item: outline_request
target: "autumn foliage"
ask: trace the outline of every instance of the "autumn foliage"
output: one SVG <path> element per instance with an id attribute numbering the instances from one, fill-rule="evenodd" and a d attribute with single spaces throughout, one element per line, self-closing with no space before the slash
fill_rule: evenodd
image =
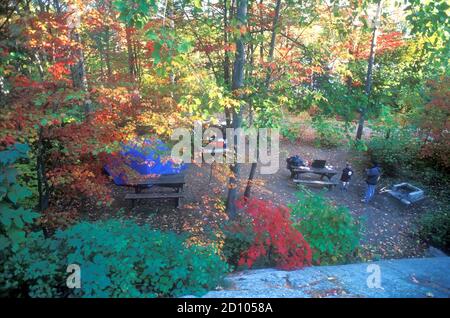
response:
<path id="1" fill-rule="evenodd" d="M 8 84 L 8 90 L 0 91 L 0 98 L 7 100 L 0 115 L 0 150 L 16 142 L 28 143 L 31 147 L 30 168 L 39 164 L 36 199 L 42 217 L 40 222 L 48 228 L 64 227 L 79 220 L 81 216 L 112 203 L 111 180 L 103 171 L 109 154 L 118 150 L 120 144 L 137 136 L 137 123 L 145 124 L 146 130 L 167 135 L 171 126 L 181 123 L 181 111 L 173 111 L 177 104 L 173 98 L 152 92 L 143 98 L 127 66 L 123 67 L 122 60 L 131 50 L 139 58 L 141 50 L 148 60 L 154 50 L 154 41 L 147 41 L 145 49 L 138 39 L 139 34 L 135 28 L 128 28 L 117 19 L 117 15 L 108 1 L 96 7 L 86 8 L 82 2 L 77 2 L 80 12 L 86 9 L 80 18 L 80 26 L 70 23 L 75 17 L 74 12 L 53 10 L 15 17 L 10 21 L 11 29 L 6 29 L 14 41 L 0 41 L 0 80 Z M 111 42 L 117 42 L 117 47 L 112 51 L 101 37 Z M 160 84 L 170 81 L 161 75 Z M 129 31 L 131 42 L 127 43 L 127 31 Z M 20 47 L 20 54 L 15 53 L 18 47 Z M 20 64 L 31 64 L 25 68 Z"/>
<path id="2" fill-rule="evenodd" d="M 449 79 L 443 76 L 440 81 L 430 81 L 429 85 L 431 92 L 431 98 L 429 102 L 425 107 L 425 112 L 422 118 L 421 127 L 426 133 L 425 141 L 421 149 L 421 157 L 433 162 L 438 166 L 448 169 L 450 168 L 450 138 L 449 134 L 450 128 L 450 92 Z"/>
<path id="3" fill-rule="evenodd" d="M 405 42 L 401 33 L 396 31 L 394 32 L 387 32 L 380 34 L 377 38 L 377 42 L 376 53 L 381 55 L 386 52 L 393 51 L 398 48 L 405 45 Z M 360 38 L 358 39 L 350 39 L 346 45 L 349 53 L 357 60 L 361 59 L 365 60 L 369 57 L 370 51 L 370 41 L 367 39 Z"/>
<path id="4" fill-rule="evenodd" d="M 242 254 L 238 264 L 252 267 L 257 260 L 262 257 L 266 258 L 274 262 L 276 266 L 282 269 L 289 270 L 300 268 L 311 265 L 312 259 L 312 253 L 308 243 L 304 239 L 301 233 L 294 228 L 290 219 L 290 213 L 287 207 L 283 206 L 278 206 L 269 201 L 253 198 L 248 200 L 243 198 L 239 202 L 238 206 L 241 208 L 252 218 L 253 228 L 255 235 L 254 241 L 247 251 Z"/>

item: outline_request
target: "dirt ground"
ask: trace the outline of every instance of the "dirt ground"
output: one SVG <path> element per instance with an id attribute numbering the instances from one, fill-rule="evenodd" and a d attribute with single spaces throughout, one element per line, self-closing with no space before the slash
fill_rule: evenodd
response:
<path id="1" fill-rule="evenodd" d="M 352 163 L 355 173 L 348 191 L 343 192 L 339 186 L 331 190 L 309 187 L 313 191 L 324 191 L 326 196 L 340 205 L 347 206 L 353 215 L 361 219 L 364 229 L 362 235 L 363 255 L 364 259 L 381 259 L 419 257 L 424 256 L 427 247 L 412 235 L 413 222 L 422 213 L 428 204 L 427 200 L 409 207 L 403 205 L 387 194 L 381 194 L 377 193 L 373 201 L 368 204 L 360 202 L 365 189 L 364 176 L 363 172 L 369 163 L 366 158 L 356 156 L 345 149 L 319 149 L 309 145 L 294 144 L 288 141 L 282 141 L 280 145 L 280 166 L 277 173 L 270 175 L 257 174 L 258 184 L 254 186 L 252 195 L 284 205 L 295 202 L 296 187 L 290 178 L 290 172 L 286 168 L 285 159 L 289 156 L 297 154 L 309 161 L 316 159 L 324 159 L 340 172 L 348 160 Z M 205 164 L 201 166 L 191 165 L 186 173 L 185 197 L 180 208 L 176 210 L 174 202 L 166 201 L 138 201 L 135 208 L 131 210 L 131 204 L 123 200 L 125 193 L 133 190 L 129 188 L 113 186 L 116 200 L 114 204 L 115 210 L 120 209 L 119 213 L 136 220 L 140 223 L 146 223 L 157 229 L 172 230 L 179 232 L 189 231 L 194 237 L 201 237 L 209 233 L 227 218 L 223 210 L 223 205 L 226 192 L 226 178 L 220 165 L 213 166 Z M 251 165 L 244 165 L 241 172 L 242 177 L 247 178 Z M 392 184 L 391 180 L 384 179 L 379 187 Z M 340 173 L 333 179 L 339 181 Z"/>

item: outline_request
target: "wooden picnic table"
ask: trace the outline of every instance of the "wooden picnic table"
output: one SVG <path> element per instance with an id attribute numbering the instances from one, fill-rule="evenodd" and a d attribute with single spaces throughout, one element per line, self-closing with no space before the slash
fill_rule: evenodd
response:
<path id="1" fill-rule="evenodd" d="M 300 179 L 301 174 L 311 173 L 314 174 L 319 175 L 321 176 L 320 180 L 321 180 L 325 177 L 329 178 L 327 179 L 329 180 L 338 173 L 338 171 L 330 168 L 323 168 L 303 167 L 295 167 L 297 168 L 292 168 L 292 172 L 294 173 L 294 178 L 296 179 Z"/>
<path id="2" fill-rule="evenodd" d="M 127 186 L 135 188 L 135 193 L 140 193 L 143 189 L 151 187 L 149 186 L 169 187 L 174 188 L 178 190 L 182 189 L 185 183 L 185 177 L 183 173 L 178 174 L 162 175 L 150 178 L 148 177 L 137 178 L 129 179 L 127 182 Z"/>
<path id="3" fill-rule="evenodd" d="M 177 202 L 177 208 L 180 204 L 180 198 L 184 197 L 183 193 L 183 189 L 185 182 L 185 177 L 183 173 L 180 174 L 162 175 L 158 177 L 150 178 L 145 177 L 139 178 L 129 179 L 126 185 L 134 188 L 134 193 L 130 193 L 126 194 L 125 199 L 127 200 L 131 200 L 133 208 L 135 200 L 144 199 L 162 199 L 175 198 Z M 144 189 L 151 189 L 155 187 L 165 187 L 171 188 L 175 190 L 175 192 L 143 192 Z"/>
<path id="4" fill-rule="evenodd" d="M 330 168 L 299 167 L 298 167 L 292 167 L 290 170 L 293 177 L 293 182 L 299 184 L 325 185 L 331 189 L 331 187 L 337 185 L 337 183 L 331 180 L 338 172 L 337 170 Z M 320 180 L 309 180 L 301 179 L 301 175 L 309 173 L 312 174 L 320 175 Z M 322 181 L 325 176 L 329 181 Z"/>

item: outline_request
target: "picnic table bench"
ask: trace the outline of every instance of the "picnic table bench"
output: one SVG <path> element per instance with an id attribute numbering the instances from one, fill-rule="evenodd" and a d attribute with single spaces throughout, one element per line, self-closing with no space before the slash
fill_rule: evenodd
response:
<path id="1" fill-rule="evenodd" d="M 129 193 L 125 195 L 125 200 L 131 200 L 132 206 L 134 208 L 135 201 L 141 199 L 165 199 L 172 198 L 176 199 L 177 207 L 181 206 L 180 205 L 180 199 L 184 197 L 183 190 L 185 182 L 184 174 L 175 174 L 171 175 L 162 175 L 158 177 L 152 178 L 145 178 L 133 179 L 128 181 L 127 186 L 134 188 L 134 193 Z M 174 192 L 143 192 L 144 189 L 154 188 L 152 187 L 160 187 L 171 188 L 175 190 Z"/>
<path id="2" fill-rule="evenodd" d="M 323 168 L 305 167 L 302 166 L 298 167 L 292 167 L 290 168 L 293 178 L 293 182 L 297 184 L 322 185 L 327 186 L 331 189 L 332 187 L 337 185 L 337 182 L 330 180 L 338 173 L 336 170 L 329 168 Z M 313 174 L 320 175 L 320 180 L 313 180 L 301 179 L 301 175 L 308 173 Z M 325 176 L 329 180 L 323 180 Z"/>

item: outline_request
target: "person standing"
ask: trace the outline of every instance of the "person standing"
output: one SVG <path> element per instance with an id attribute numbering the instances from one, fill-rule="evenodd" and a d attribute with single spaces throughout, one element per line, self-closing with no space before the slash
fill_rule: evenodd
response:
<path id="1" fill-rule="evenodd" d="M 373 197 L 375 193 L 376 186 L 380 178 L 381 172 L 381 170 L 376 162 L 372 162 L 372 168 L 366 169 L 366 179 L 367 187 L 364 199 L 360 200 L 363 202 L 368 203 Z"/>
<path id="2" fill-rule="evenodd" d="M 347 166 L 343 169 L 342 174 L 340 180 L 342 184 L 342 185 L 341 189 L 346 191 L 348 190 L 348 186 L 352 177 L 353 173 L 350 163 L 347 162 L 346 165 Z"/>

